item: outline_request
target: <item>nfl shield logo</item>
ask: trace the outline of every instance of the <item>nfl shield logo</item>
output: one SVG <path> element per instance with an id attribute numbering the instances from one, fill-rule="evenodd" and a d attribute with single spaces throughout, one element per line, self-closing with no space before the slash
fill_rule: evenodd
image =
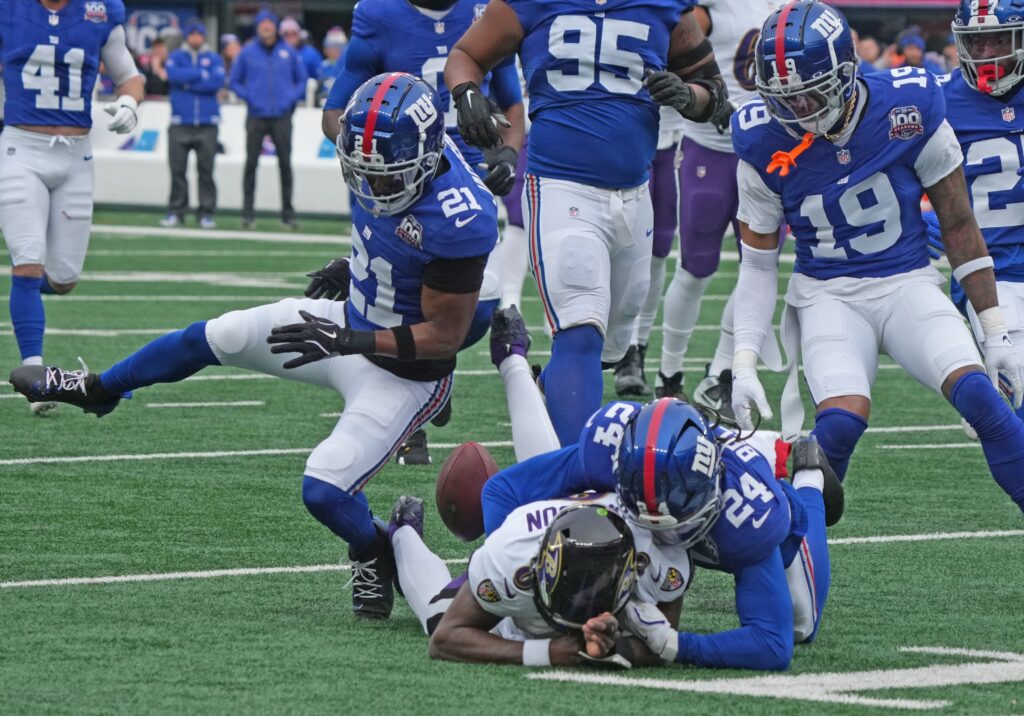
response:
<path id="1" fill-rule="evenodd" d="M 435 34 L 444 34 L 445 30 L 445 23 L 442 21 L 438 21 L 434 23 Z"/>
<path id="2" fill-rule="evenodd" d="M 837 152 L 837 159 L 840 164 L 845 165 L 850 163 L 851 159 L 851 152 L 847 149 L 842 149 Z"/>
<path id="3" fill-rule="evenodd" d="M 698 166 L 696 169 L 696 176 L 699 178 L 704 178 L 706 175 L 706 166 Z"/>
<path id="4" fill-rule="evenodd" d="M 59 24 L 60 19 L 58 15 L 54 14 L 50 14 L 48 19 L 50 26 L 55 26 Z"/>
<path id="5" fill-rule="evenodd" d="M 1004 122 L 1011 122 L 1015 120 L 1015 111 L 1013 107 L 1003 107 L 1001 114 Z"/>

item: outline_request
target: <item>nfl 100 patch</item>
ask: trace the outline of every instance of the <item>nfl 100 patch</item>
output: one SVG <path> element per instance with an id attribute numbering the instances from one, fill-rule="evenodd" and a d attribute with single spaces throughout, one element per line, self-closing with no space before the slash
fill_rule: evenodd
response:
<path id="1" fill-rule="evenodd" d="M 422 248 L 423 242 L 423 228 L 419 221 L 413 215 L 406 215 L 394 232 L 405 243 L 417 249 Z"/>
<path id="2" fill-rule="evenodd" d="M 889 135 L 890 140 L 894 139 L 909 140 L 918 135 L 923 134 L 924 130 L 922 116 L 918 108 L 912 105 L 893 108 L 889 113 L 890 126 Z"/>

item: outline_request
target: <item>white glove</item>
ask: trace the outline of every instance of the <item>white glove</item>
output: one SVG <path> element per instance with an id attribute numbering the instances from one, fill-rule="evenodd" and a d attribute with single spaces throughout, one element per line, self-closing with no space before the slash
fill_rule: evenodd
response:
<path id="1" fill-rule="evenodd" d="M 986 371 L 996 389 L 1000 391 L 1000 376 L 1004 376 L 1012 393 L 1014 409 L 1020 408 L 1024 399 L 1024 356 L 1012 343 L 1004 320 L 997 306 L 978 313 L 978 317 L 985 335 L 984 348 L 984 362 Z"/>
<path id="2" fill-rule="evenodd" d="M 103 110 L 113 117 L 108 125 L 108 129 L 119 134 L 127 134 L 134 130 L 138 122 L 138 103 L 134 98 L 128 95 L 120 95 L 115 102 L 107 103 Z"/>
<path id="3" fill-rule="evenodd" d="M 751 416 L 751 404 L 758 411 L 763 419 L 771 419 L 773 415 L 765 391 L 758 377 L 756 368 L 757 354 L 750 350 L 740 350 L 735 354 L 733 367 L 732 406 L 738 425 L 745 430 L 753 430 L 754 426 Z"/>
<path id="4" fill-rule="evenodd" d="M 640 639 L 656 654 L 663 660 L 669 662 L 674 661 L 678 651 L 678 632 L 672 628 L 667 619 L 654 603 L 642 602 L 631 599 L 618 617 L 623 629 Z"/>

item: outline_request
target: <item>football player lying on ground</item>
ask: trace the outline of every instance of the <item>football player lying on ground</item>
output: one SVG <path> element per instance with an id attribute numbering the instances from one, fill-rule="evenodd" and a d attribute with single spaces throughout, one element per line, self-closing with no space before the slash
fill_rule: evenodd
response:
<path id="1" fill-rule="evenodd" d="M 423 500 L 402 496 L 395 505 L 389 530 L 395 554 L 399 588 L 430 638 L 430 656 L 441 659 L 541 666 L 602 662 L 621 667 L 658 664 L 671 628 L 669 619 L 677 620 L 691 571 L 686 548 L 654 545 L 649 531 L 632 529 L 618 513 L 614 494 L 593 495 L 534 503 L 518 509 L 472 556 L 467 573 L 453 580 L 446 564 L 423 543 Z M 649 633 L 650 646 L 626 635 L 638 632 L 637 625 Z"/>
<path id="2" fill-rule="evenodd" d="M 362 489 L 407 437 L 440 410 L 450 394 L 456 353 L 465 339 L 476 306 L 486 260 L 499 234 L 494 199 L 445 135 L 437 96 L 425 82 L 403 73 L 376 76 L 357 91 L 346 114 L 337 148 L 346 182 L 359 200 L 353 211 L 351 280 L 349 300 L 286 299 L 277 303 L 229 313 L 158 338 L 99 375 L 47 366 L 21 366 L 11 373 L 11 384 L 32 401 L 54 400 L 73 404 L 99 416 L 111 412 L 127 392 L 153 384 L 180 381 L 210 365 L 231 365 L 337 390 L 346 406 L 331 435 L 314 449 L 307 461 L 303 480 L 302 497 L 311 514 L 348 544 L 353 569 L 353 611 L 360 617 L 387 618 L 392 608 L 393 557 L 383 524 L 375 524 Z M 330 285 L 321 274 L 307 293 L 345 292 L 345 286 Z M 461 204 L 444 198 L 461 196 Z M 287 360 L 280 353 L 299 353 Z"/>
<path id="3" fill-rule="evenodd" d="M 777 479 L 775 465 L 784 464 L 788 448 L 773 434 L 759 434 L 746 441 L 722 427 L 710 428 L 703 414 L 686 403 L 666 397 L 648 405 L 619 401 L 603 406 L 589 419 L 577 444 L 558 449 L 553 429 L 537 429 L 547 416 L 525 357 L 529 341 L 519 311 L 513 308 L 497 312 L 492 325 L 492 358 L 505 382 L 518 463 L 494 475 L 482 489 L 485 533 L 491 534 L 522 504 L 589 491 L 617 492 L 625 514 L 637 532 L 650 529 L 656 543 L 688 547 L 697 565 L 733 574 L 740 628 L 708 635 L 679 632 L 660 655 L 667 660 L 715 668 L 788 669 L 794 644 L 814 640 L 830 584 L 830 566 L 825 526 L 837 523 L 843 511 L 843 489 L 812 437 L 794 443 L 793 484 Z"/>

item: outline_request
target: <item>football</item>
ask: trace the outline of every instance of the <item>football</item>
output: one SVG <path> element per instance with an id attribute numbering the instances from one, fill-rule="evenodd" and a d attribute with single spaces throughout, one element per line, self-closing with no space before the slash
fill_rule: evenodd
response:
<path id="1" fill-rule="evenodd" d="M 440 469 L 436 486 L 436 504 L 442 520 L 450 532 L 465 542 L 470 542 L 480 537 L 484 532 L 484 527 L 481 500 L 482 489 L 487 480 L 500 469 L 487 449 L 478 443 L 472 441 L 461 444 L 452 451 Z"/>

